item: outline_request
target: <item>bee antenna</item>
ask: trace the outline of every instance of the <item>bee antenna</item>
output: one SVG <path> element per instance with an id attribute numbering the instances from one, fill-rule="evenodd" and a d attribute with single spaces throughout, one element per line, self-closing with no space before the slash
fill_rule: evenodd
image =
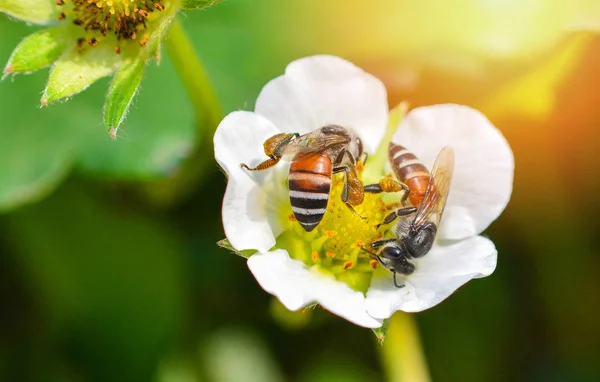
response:
<path id="1" fill-rule="evenodd" d="M 396 276 L 396 272 L 394 270 L 393 275 L 393 279 L 394 285 L 398 288 L 402 288 L 406 286 L 404 284 L 400 285 L 397 284 Z"/>
<path id="2" fill-rule="evenodd" d="M 363 247 L 360 248 L 360 249 L 370 254 L 370 255 L 378 257 L 378 255 L 374 253 Z"/>

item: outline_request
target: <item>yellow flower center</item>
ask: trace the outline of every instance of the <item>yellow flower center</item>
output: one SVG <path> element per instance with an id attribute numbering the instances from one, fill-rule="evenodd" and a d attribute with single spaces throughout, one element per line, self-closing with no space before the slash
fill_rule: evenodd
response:
<path id="1" fill-rule="evenodd" d="M 285 230 L 277 237 L 275 248 L 286 249 L 291 257 L 303 262 L 312 269 L 317 270 L 345 283 L 355 290 L 366 293 L 370 285 L 374 270 L 380 265 L 371 253 L 376 252 L 370 247 L 374 241 L 393 237 L 391 230 L 393 224 L 384 225 L 377 228 L 389 213 L 399 206 L 401 194 L 366 194 L 363 203 L 350 209 L 341 199 L 344 182 L 344 174 L 333 175 L 332 186 L 326 212 L 318 226 L 311 232 L 306 232 L 294 217 L 289 200 L 285 203 L 280 200 L 272 203 L 277 205 L 276 209 L 281 212 L 281 221 Z M 384 176 L 385 165 L 388 159 L 388 147 L 394 133 L 402 118 L 406 113 L 408 104 L 402 103 L 391 110 L 385 135 L 375 153 L 370 156 L 366 166 L 359 161 L 356 167 L 360 180 L 367 184 L 377 183 Z M 287 184 L 280 184 L 278 188 L 286 188 Z"/>
<path id="2" fill-rule="evenodd" d="M 365 194 L 364 202 L 352 209 L 341 200 L 344 178 L 342 174 L 333 176 L 332 186 L 326 212 L 318 226 L 311 232 L 306 232 L 296 220 L 291 212 L 291 206 L 285 212 L 288 228 L 278 236 L 276 246 L 287 250 L 291 257 L 332 276 L 346 283 L 354 289 L 365 292 L 369 286 L 373 270 L 379 265 L 369 252 L 374 252 L 370 247 L 371 243 L 384 237 L 390 237 L 389 226 L 383 226 L 377 229 L 377 225 L 383 222 L 386 215 L 392 211 L 393 205 L 385 204 L 380 195 L 372 194 Z M 362 170 L 360 164 L 357 169 Z"/>
<path id="3" fill-rule="evenodd" d="M 120 41 L 135 40 L 143 47 L 149 42 L 148 25 L 162 14 L 166 8 L 172 6 L 168 0 L 152 0 L 148 1 L 138 0 L 56 0 L 57 5 L 64 6 L 64 11 L 59 14 L 59 20 L 72 19 L 73 24 L 80 26 L 85 30 L 85 37 L 78 38 L 77 43 L 80 48 L 85 45 L 94 46 L 102 39 L 114 35 L 117 41 L 115 47 L 116 53 L 121 53 Z"/>

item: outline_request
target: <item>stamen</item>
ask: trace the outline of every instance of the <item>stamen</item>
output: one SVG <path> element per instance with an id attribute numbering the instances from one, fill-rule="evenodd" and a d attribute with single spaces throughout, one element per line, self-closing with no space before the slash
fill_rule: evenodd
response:
<path id="1" fill-rule="evenodd" d="M 370 252 L 363 250 L 376 240 L 393 237 L 391 224 L 377 228 L 394 208 L 398 207 L 400 196 L 390 192 L 386 195 L 366 193 L 361 204 L 349 208 L 342 200 L 345 174 L 337 174 L 332 177 L 331 186 L 325 213 L 314 229 L 309 233 L 300 225 L 292 212 L 292 207 L 288 204 L 280 220 L 285 228 L 277 238 L 276 248 L 286 249 L 291 257 L 338 280 L 347 284 L 353 289 L 364 293 L 368 290 L 374 270 L 381 266 Z M 377 152 L 368 162 L 366 168 L 361 161 L 357 162 L 357 175 L 364 184 L 378 183 L 385 175 L 384 165 L 386 162 L 387 146 L 392 133 L 388 133 L 387 138 Z M 390 131 L 395 130 L 398 121 L 391 118 Z M 401 107 L 392 112 L 392 116 L 401 113 L 403 108 Z M 305 195 L 294 195 L 299 198 Z"/>
<path id="2" fill-rule="evenodd" d="M 117 0 L 113 1 L 91 0 L 72 0 L 73 6 L 68 12 L 59 14 L 59 19 L 63 19 L 66 17 L 71 17 L 75 25 L 82 26 L 86 33 L 98 32 L 96 38 L 105 37 L 110 33 L 114 34 L 117 40 L 131 40 L 136 39 L 137 34 L 140 30 L 147 29 L 147 23 L 158 17 L 166 8 L 165 1 L 161 0 L 156 0 L 153 2 L 138 0 Z M 144 37 L 139 44 L 142 46 L 146 45 L 149 41 L 148 37 Z M 56 0 L 57 5 L 64 5 L 64 0 Z"/>

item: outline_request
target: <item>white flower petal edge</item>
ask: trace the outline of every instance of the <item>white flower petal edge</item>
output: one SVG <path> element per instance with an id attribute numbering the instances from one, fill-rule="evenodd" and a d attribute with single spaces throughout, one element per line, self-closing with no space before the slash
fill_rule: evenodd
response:
<path id="1" fill-rule="evenodd" d="M 430 170 L 438 153 L 443 146 L 449 145 L 455 150 L 455 163 L 453 179 L 445 211 L 438 232 L 438 238 L 447 239 L 461 239 L 479 234 L 495 220 L 505 208 L 511 196 L 514 170 L 514 159 L 511 149 L 502 134 L 478 111 L 466 106 L 448 104 L 416 108 L 408 113 L 393 137 L 393 141 L 405 146 L 416 154 Z"/>
<path id="2" fill-rule="evenodd" d="M 360 292 L 354 291 L 347 285 L 307 268 L 305 264 L 299 261 L 291 259 L 285 250 L 278 249 L 272 252 L 254 254 L 248 259 L 247 264 L 257 281 L 263 289 L 277 297 L 284 306 L 290 310 L 295 311 L 312 303 L 316 302 L 333 313 L 355 324 L 369 328 L 376 328 L 382 326 L 382 321 L 371 317 L 365 310 L 365 296 Z"/>
<path id="3" fill-rule="evenodd" d="M 368 313 L 376 319 L 382 319 L 389 318 L 395 311 L 400 310 L 407 312 L 417 312 L 433 307 L 448 297 L 461 286 L 473 278 L 478 278 L 490 275 L 496 267 L 497 253 L 494 244 L 488 239 L 480 236 L 476 236 L 471 238 L 448 244 L 436 243 L 429 253 L 424 257 L 415 261 L 416 269 L 415 273 L 407 277 L 403 282 L 400 276 L 399 281 L 405 284 L 405 288 L 396 288 L 393 284 L 391 272 L 384 269 L 374 275 L 373 280 L 366 297 L 365 306 Z"/>
<path id="4" fill-rule="evenodd" d="M 373 153 L 384 135 L 388 117 L 387 93 L 383 83 L 353 64 L 338 57 L 325 55 L 319 55 L 304 58 L 294 61 L 287 66 L 285 74 L 270 81 L 262 90 L 256 102 L 255 112 L 265 116 L 284 132 L 296 132 L 303 134 L 329 124 L 334 124 L 353 129 L 362 138 L 366 153 Z"/>
<path id="5" fill-rule="evenodd" d="M 226 172 L 229 177 L 222 208 L 222 216 L 225 234 L 232 246 L 238 250 L 251 249 L 256 249 L 262 252 L 268 251 L 275 243 L 275 237 L 279 232 L 267 215 L 267 191 L 259 182 L 265 175 L 258 173 L 249 173 L 240 167 L 241 162 L 253 166 L 266 158 L 263 149 L 263 142 L 269 137 L 279 132 L 274 125 L 263 117 L 250 112 L 238 111 L 227 115 L 219 125 L 214 136 L 215 159 Z"/>

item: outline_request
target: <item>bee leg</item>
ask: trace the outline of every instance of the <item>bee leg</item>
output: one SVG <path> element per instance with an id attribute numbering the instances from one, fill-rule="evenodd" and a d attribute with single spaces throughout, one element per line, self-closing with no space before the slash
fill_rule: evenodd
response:
<path id="1" fill-rule="evenodd" d="M 396 272 L 393 272 L 393 279 L 394 285 L 398 288 L 402 288 L 406 286 L 404 284 L 400 285 L 397 284 L 396 276 Z"/>
<path id="2" fill-rule="evenodd" d="M 401 202 L 404 203 L 408 196 L 410 192 L 409 187 L 405 184 L 393 179 L 389 177 L 383 177 L 378 184 L 372 184 L 364 186 L 364 191 L 369 193 L 394 192 L 403 192 Z"/>
<path id="3" fill-rule="evenodd" d="M 365 158 L 363 159 L 364 158 L 360 158 L 360 162 L 361 161 L 363 165 L 365 165 L 369 156 L 370 155 L 366 152 L 362 152 L 364 153 L 360 156 Z"/>
<path id="4" fill-rule="evenodd" d="M 250 167 L 244 163 L 241 163 L 240 166 L 245 169 L 249 171 L 262 171 L 270 168 L 276 165 L 280 160 L 280 158 L 276 157 L 272 157 L 262 162 L 255 167 L 253 168 Z"/>
<path id="5" fill-rule="evenodd" d="M 344 185 L 342 193 L 342 200 L 348 205 L 360 205 L 364 200 L 364 191 L 362 182 L 359 179 L 356 170 L 356 161 L 352 154 L 347 149 L 343 149 L 337 157 L 335 162 L 338 165 L 333 169 L 333 173 L 345 172 Z"/>
<path id="6" fill-rule="evenodd" d="M 265 153 L 269 158 L 253 168 L 244 163 L 239 164 L 241 167 L 249 171 L 260 171 L 268 169 L 276 165 L 280 160 L 286 148 L 292 141 L 300 137 L 300 133 L 280 133 L 269 138 L 264 142 L 263 147 Z"/>
<path id="7" fill-rule="evenodd" d="M 404 216 L 409 215 L 417 211 L 417 207 L 404 207 L 392 212 L 385 217 L 383 222 L 377 225 L 376 228 L 377 229 L 382 225 L 388 224 L 392 222 L 397 218 L 401 216 Z"/>

